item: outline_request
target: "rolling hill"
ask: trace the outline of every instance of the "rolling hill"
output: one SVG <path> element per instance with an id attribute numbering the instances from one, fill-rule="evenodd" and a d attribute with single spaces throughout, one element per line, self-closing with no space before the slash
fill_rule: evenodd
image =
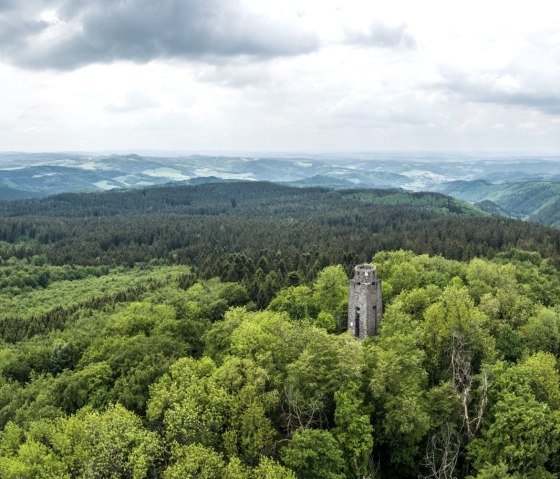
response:
<path id="1" fill-rule="evenodd" d="M 492 183 L 478 179 L 477 181 L 456 181 L 439 185 L 432 190 L 478 205 L 481 209 L 494 214 L 503 214 L 520 219 L 537 222 L 547 225 L 556 227 L 560 227 L 560 182 L 542 181 L 526 181 L 511 183 Z"/>

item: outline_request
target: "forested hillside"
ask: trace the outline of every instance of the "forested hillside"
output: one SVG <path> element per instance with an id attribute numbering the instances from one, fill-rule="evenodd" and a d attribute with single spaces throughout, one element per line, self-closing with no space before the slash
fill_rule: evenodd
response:
<path id="1" fill-rule="evenodd" d="M 348 272 L 354 264 L 370 259 L 376 251 L 404 248 L 420 253 L 441 254 L 450 259 L 467 260 L 477 256 L 493 257 L 496 253 L 515 247 L 536 251 L 560 266 L 560 231 L 505 218 L 494 218 L 460 201 L 436 193 L 407 193 L 389 190 L 357 190 L 335 191 L 317 188 L 292 188 L 269 183 L 239 182 L 231 183 L 165 187 L 89 194 L 64 194 L 45 199 L 0 203 L 0 254 L 5 258 L 32 259 L 35 255 L 52 264 L 131 266 L 138 262 L 163 260 L 171 264 L 189 264 L 194 274 L 204 278 L 218 276 L 226 280 L 243 282 L 259 306 L 265 306 L 280 288 L 301 280 L 311 281 L 322 268 L 330 264 L 343 264 Z"/>
<path id="2" fill-rule="evenodd" d="M 326 266 L 311 283 L 282 289 L 264 310 L 258 310 L 244 285 L 215 279 L 195 282 L 187 267 L 147 266 L 131 269 L 56 267 L 12 260 L 3 266 L 2 323 L 0 358 L 0 466 L 3 478 L 68 478 L 87 477 L 188 479 L 327 478 L 554 478 L 560 469 L 560 385 L 558 367 L 560 348 L 560 274 L 537 254 L 518 250 L 498 254 L 494 260 L 455 261 L 403 251 L 377 253 L 373 259 L 383 283 L 386 308 L 380 336 L 361 342 L 344 332 L 348 280 L 342 266 Z"/>
<path id="3" fill-rule="evenodd" d="M 437 185 L 433 190 L 473 203 L 477 204 L 486 211 L 499 214 L 506 215 L 551 226 L 560 227 L 560 183 L 556 181 L 524 181 L 492 183 L 487 181 L 478 180 L 476 181 L 457 181 Z"/>

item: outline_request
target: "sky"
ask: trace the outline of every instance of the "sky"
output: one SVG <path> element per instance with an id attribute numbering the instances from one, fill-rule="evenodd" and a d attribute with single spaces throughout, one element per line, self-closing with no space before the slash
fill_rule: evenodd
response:
<path id="1" fill-rule="evenodd" d="M 560 152 L 560 4 L 553 0 L 417 1 L 297 0 L 0 0 L 0 151 L 134 151 L 149 150 L 195 152 L 292 152 L 439 151 L 493 151 L 551 153 Z"/>

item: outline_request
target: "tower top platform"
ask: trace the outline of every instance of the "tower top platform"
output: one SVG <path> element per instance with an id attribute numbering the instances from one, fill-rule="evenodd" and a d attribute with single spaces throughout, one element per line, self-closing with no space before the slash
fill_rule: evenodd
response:
<path id="1" fill-rule="evenodd" d="M 360 264 L 355 266 L 355 272 L 374 272 L 376 271 L 376 267 L 374 265 L 368 264 Z"/>
<path id="2" fill-rule="evenodd" d="M 376 278 L 376 266 L 369 264 L 361 264 L 355 266 L 354 271 L 354 277 L 352 281 L 360 283 L 370 283 L 375 282 Z"/>

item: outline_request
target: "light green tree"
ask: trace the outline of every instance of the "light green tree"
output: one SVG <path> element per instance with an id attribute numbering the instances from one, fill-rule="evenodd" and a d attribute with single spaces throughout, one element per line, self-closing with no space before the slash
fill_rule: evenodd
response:
<path id="1" fill-rule="evenodd" d="M 331 314 L 335 320 L 340 331 L 344 330 L 344 316 L 347 308 L 348 296 L 348 278 L 342 266 L 338 265 L 324 268 L 318 275 L 313 287 L 315 301 L 320 310 Z"/>
<path id="2" fill-rule="evenodd" d="M 225 463 L 221 455 L 212 449 L 198 444 L 190 444 L 192 445 L 179 447 L 173 451 L 172 458 L 172 464 L 163 472 L 163 479 L 221 479 L 224 477 Z"/>
<path id="3" fill-rule="evenodd" d="M 517 396 L 511 393 L 506 393 L 502 399 L 493 407 L 494 419 L 487 429 L 483 433 L 482 437 L 476 439 L 469 445 L 469 453 L 473 460 L 476 469 L 483 470 L 486 464 L 504 463 L 510 473 L 530 474 L 539 469 L 543 468 L 550 456 L 558 450 L 560 415 L 552 412 L 548 406 L 535 400 L 531 395 Z"/>
<path id="4" fill-rule="evenodd" d="M 297 479 L 296 475 L 289 469 L 279 464 L 272 459 L 267 457 L 263 457 L 260 462 L 258 466 L 252 471 L 252 475 L 251 479 Z"/>
<path id="5" fill-rule="evenodd" d="M 363 401 L 356 385 L 350 384 L 345 388 L 340 390 L 335 393 L 336 410 L 335 411 L 335 426 L 333 433 L 339 443 L 347 462 L 349 473 L 357 479 L 367 477 L 371 453 L 373 446 L 373 427 L 370 422 L 370 415 L 367 407 L 365 407 Z"/>
<path id="6" fill-rule="evenodd" d="M 271 302 L 268 308 L 269 310 L 279 312 L 287 312 L 291 319 L 302 321 L 310 321 L 316 317 L 318 312 L 318 307 L 312 291 L 308 286 L 295 286 L 281 290 Z"/>
<path id="7" fill-rule="evenodd" d="M 337 441 L 329 431 L 316 429 L 300 429 L 294 432 L 292 439 L 289 442 L 281 451 L 282 462 L 296 473 L 299 479 L 344 479 L 345 462 L 343 456 L 342 450 Z"/>
<path id="8" fill-rule="evenodd" d="M 412 468 L 421 443 L 430 426 L 429 409 L 426 396 L 427 376 L 424 368 L 425 352 L 419 347 L 420 337 L 419 325 L 408 314 L 404 313 L 400 304 L 396 303 L 387 308 L 380 336 L 371 349 L 370 389 L 378 409 L 375 413 L 379 427 L 378 434 L 379 442 L 388 445 L 390 460 L 401 468 Z"/>

